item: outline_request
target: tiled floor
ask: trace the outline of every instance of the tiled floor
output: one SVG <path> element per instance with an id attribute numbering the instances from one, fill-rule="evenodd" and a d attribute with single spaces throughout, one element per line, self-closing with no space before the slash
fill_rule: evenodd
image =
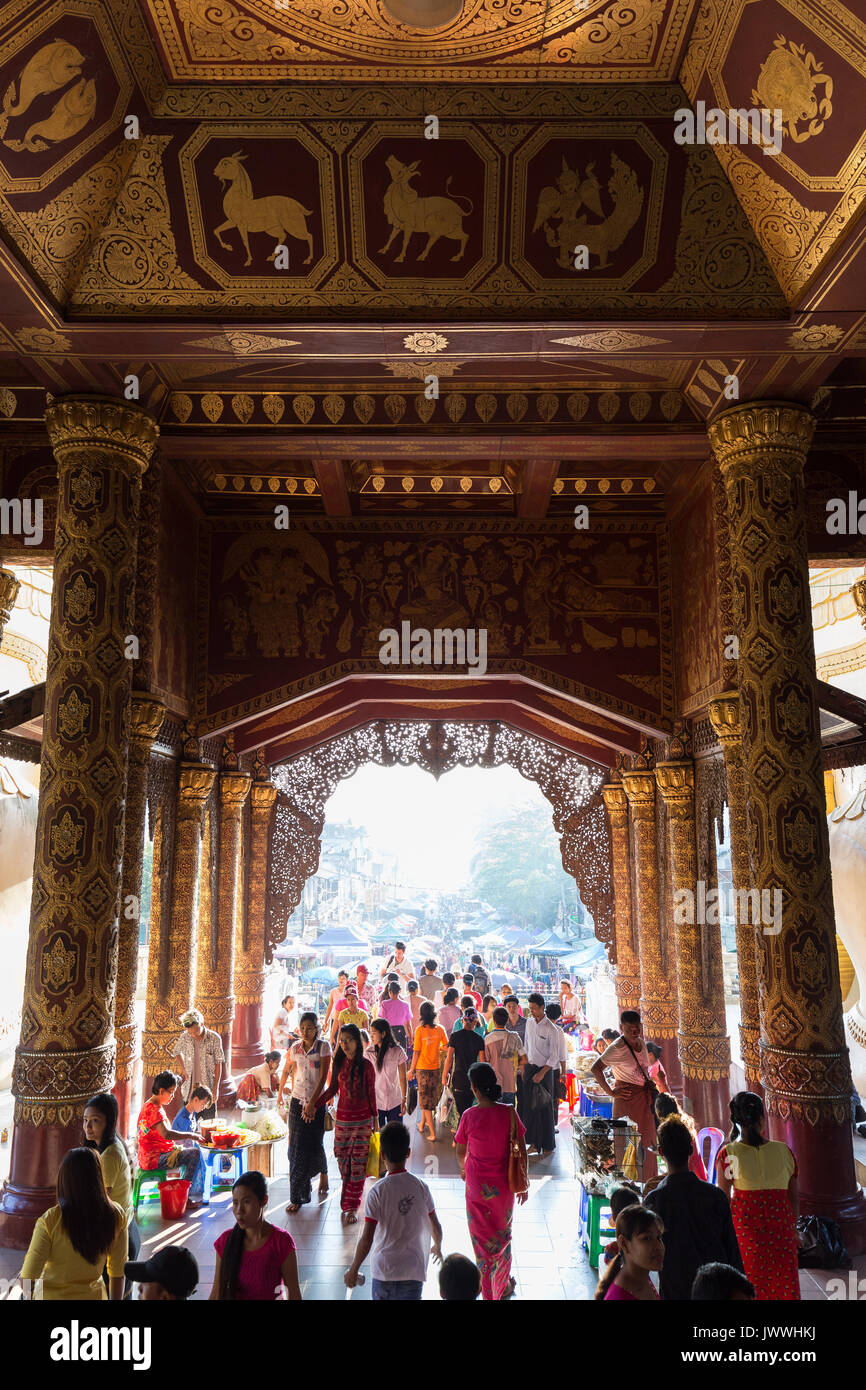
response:
<path id="1" fill-rule="evenodd" d="M 598 1279 L 577 1239 L 577 1204 L 569 1121 L 564 1106 L 556 1152 L 549 1160 L 531 1160 L 529 1201 L 514 1212 L 513 1271 L 517 1281 L 517 1298 L 535 1300 L 589 1300 L 593 1295 Z M 285 1211 L 288 1195 L 286 1144 L 274 1145 L 269 1219 L 290 1231 L 297 1243 L 302 1293 L 306 1300 L 370 1299 L 369 1259 L 364 1268 L 368 1283 L 349 1292 L 343 1284 L 343 1273 L 350 1262 L 360 1226 L 343 1227 L 339 1214 L 339 1178 L 332 1153 L 332 1135 L 325 1136 L 331 1180 L 331 1194 L 291 1217 Z M 185 1244 L 194 1252 L 202 1275 L 197 1298 L 208 1298 L 215 1266 L 214 1239 L 231 1225 L 230 1193 L 216 1195 L 209 1206 L 175 1224 L 161 1220 L 158 1202 L 140 1204 L 139 1223 L 142 1233 L 142 1259 L 166 1244 Z M 472 1254 L 465 1216 L 463 1190 L 450 1141 L 441 1140 L 434 1145 L 418 1136 L 413 1126 L 409 1169 L 428 1181 L 444 1232 L 443 1251 Z M 848 1286 L 848 1272 L 801 1271 L 801 1293 L 805 1300 L 826 1300 L 829 1280 L 842 1277 Z M 21 1253 L 0 1249 L 0 1277 L 9 1277 L 19 1272 Z M 437 1271 L 431 1261 L 424 1299 L 438 1299 Z M 854 1261 L 859 1279 L 866 1275 L 866 1256 Z"/>

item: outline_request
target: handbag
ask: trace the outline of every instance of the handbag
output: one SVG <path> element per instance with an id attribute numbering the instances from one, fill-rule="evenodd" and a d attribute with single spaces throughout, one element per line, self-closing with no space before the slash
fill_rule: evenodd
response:
<path id="1" fill-rule="evenodd" d="M 517 1115 L 516 1108 L 511 1108 L 508 1165 L 508 1182 L 510 1191 L 514 1194 L 520 1194 L 529 1192 L 528 1166 L 527 1153 L 523 1137 L 519 1133 L 517 1127 Z"/>
<path id="2" fill-rule="evenodd" d="M 380 1134 L 378 1130 L 374 1130 L 371 1134 L 369 1143 L 368 1154 L 366 1169 L 366 1176 L 371 1177 L 378 1178 L 380 1167 Z"/>
<path id="3" fill-rule="evenodd" d="M 408 1082 L 406 1111 L 407 1115 L 412 1115 L 416 1108 L 418 1103 L 418 1092 L 416 1079 L 414 1077 Z"/>
<path id="4" fill-rule="evenodd" d="M 800 1217 L 796 1224 L 798 1232 L 804 1235 L 806 1243 L 798 1249 L 798 1267 L 803 1268 L 839 1269 L 851 1267 L 852 1262 L 844 1244 L 839 1227 L 833 1219 L 812 1215 Z"/>
<path id="5" fill-rule="evenodd" d="M 333 1110 L 329 1107 L 326 1107 L 323 1125 L 324 1132 L 330 1132 L 334 1130 L 335 1126 L 335 1118 Z"/>

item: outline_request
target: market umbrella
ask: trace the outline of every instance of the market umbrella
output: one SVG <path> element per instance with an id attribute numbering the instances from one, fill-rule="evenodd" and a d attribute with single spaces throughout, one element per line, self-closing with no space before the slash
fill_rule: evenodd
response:
<path id="1" fill-rule="evenodd" d="M 584 943 L 582 947 L 575 950 L 568 956 L 563 958 L 563 963 L 567 968 L 576 970 L 589 969 L 598 960 L 605 956 L 605 951 L 601 942 L 594 938 Z"/>
<path id="2" fill-rule="evenodd" d="M 480 938 L 481 944 L 495 948 L 503 948 L 509 944 L 504 937 L 499 933 L 495 931 L 491 931 Z"/>
<path id="3" fill-rule="evenodd" d="M 357 954 L 370 946 L 369 936 L 360 929 L 349 926 L 334 926 L 328 928 L 318 936 L 313 944 L 318 952 L 327 951 L 348 951 Z"/>
<path id="4" fill-rule="evenodd" d="M 331 986 L 337 984 L 337 971 L 330 967 L 324 966 L 319 966 L 304 974 L 304 978 L 309 981 L 319 984 L 319 983 Z"/>
<path id="5" fill-rule="evenodd" d="M 274 957 L 281 960 L 294 959 L 316 959 L 319 953 L 313 946 L 299 938 L 295 938 L 279 943 L 274 952 Z"/>
<path id="6" fill-rule="evenodd" d="M 554 932 L 550 932 L 543 938 L 524 948 L 526 954 L 539 956 L 562 957 L 571 955 L 574 951 L 574 946 L 566 942 Z"/>
<path id="7" fill-rule="evenodd" d="M 514 990 L 532 990 L 532 982 L 523 975 L 518 973 L 494 970 L 491 974 L 491 980 L 494 988 L 498 990 L 506 983 Z"/>

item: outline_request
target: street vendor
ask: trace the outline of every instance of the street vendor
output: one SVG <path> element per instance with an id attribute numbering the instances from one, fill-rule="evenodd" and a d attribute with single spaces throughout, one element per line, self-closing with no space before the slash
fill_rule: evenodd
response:
<path id="1" fill-rule="evenodd" d="M 270 1096 L 276 1095 L 278 1088 L 278 1073 L 282 1054 L 277 1050 L 266 1053 L 264 1062 L 250 1069 L 239 1082 L 237 1092 L 237 1100 L 254 1105 L 264 1093 Z"/>
<path id="2" fill-rule="evenodd" d="M 216 1106 L 225 1058 L 220 1034 L 204 1026 L 204 1017 L 198 1009 L 192 1007 L 181 1016 L 180 1023 L 184 1031 L 174 1045 L 172 1069 L 180 1077 L 182 1101 L 186 1101 L 196 1085 L 205 1085 L 212 1092 L 214 1102 L 207 1112 L 202 1112 L 202 1118 L 209 1118 L 216 1113 Z"/>
<path id="3" fill-rule="evenodd" d="M 656 1142 L 656 1128 L 653 1110 L 653 1100 L 658 1091 L 667 1091 L 668 1087 L 661 1071 L 654 1081 L 650 1075 L 651 1057 L 642 1038 L 641 1015 L 635 1010 L 624 1010 L 620 1017 L 621 1034 L 599 1057 L 592 1067 L 592 1075 L 604 1091 L 613 1097 L 612 1119 L 629 1117 L 637 1124 L 644 1148 L 644 1180 L 648 1181 L 657 1175 L 656 1153 L 651 1152 Z M 605 1067 L 610 1067 L 614 1077 L 614 1087 L 610 1088 L 605 1076 Z"/>

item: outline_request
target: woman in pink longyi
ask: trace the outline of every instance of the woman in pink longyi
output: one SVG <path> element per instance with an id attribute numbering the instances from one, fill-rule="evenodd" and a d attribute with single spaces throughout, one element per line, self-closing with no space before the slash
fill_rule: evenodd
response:
<path id="1" fill-rule="evenodd" d="M 487 1301 L 508 1299 L 514 1292 L 516 1282 L 511 1275 L 511 1232 L 514 1202 L 525 1203 L 528 1193 L 515 1194 L 510 1190 L 508 1174 L 512 1116 L 516 1119 L 518 1137 L 523 1137 L 525 1128 L 512 1106 L 498 1103 L 502 1092 L 493 1068 L 483 1061 L 469 1067 L 468 1076 L 476 1104 L 463 1112 L 455 1137 L 458 1158 L 466 1187 L 466 1208 L 470 1235 L 481 1278 L 482 1298 Z"/>

